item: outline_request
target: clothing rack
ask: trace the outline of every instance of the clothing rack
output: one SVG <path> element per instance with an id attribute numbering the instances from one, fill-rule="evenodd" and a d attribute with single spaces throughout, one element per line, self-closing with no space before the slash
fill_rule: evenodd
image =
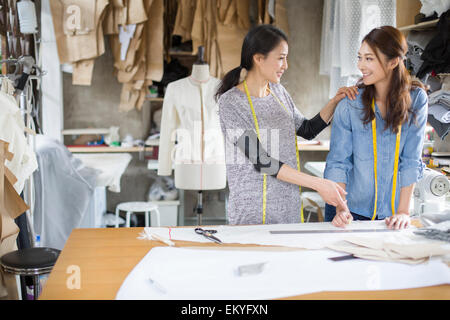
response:
<path id="1" fill-rule="evenodd" d="M 33 81 L 37 81 L 39 89 L 40 80 L 46 73 L 34 62 L 34 58 L 30 56 L 22 56 L 17 59 L 11 58 L 0 60 L 1 66 L 6 64 L 6 68 L 2 68 L 1 78 L 6 78 L 13 82 L 15 89 L 13 95 L 18 101 L 18 105 L 22 114 L 25 126 L 25 134 L 28 144 L 35 150 L 36 123 L 39 124 L 39 110 L 35 102 Z M 17 240 L 23 244 L 18 247 L 27 247 L 34 243 L 35 236 L 33 224 L 34 185 L 33 176 L 30 176 L 25 185 L 22 196 L 30 208 L 26 213 L 27 219 L 24 221 L 23 215 L 19 217 L 17 223 L 21 231 Z M 12 64 L 15 66 L 13 73 L 5 73 L 6 69 L 9 71 Z M 35 74 L 31 75 L 34 69 Z"/>

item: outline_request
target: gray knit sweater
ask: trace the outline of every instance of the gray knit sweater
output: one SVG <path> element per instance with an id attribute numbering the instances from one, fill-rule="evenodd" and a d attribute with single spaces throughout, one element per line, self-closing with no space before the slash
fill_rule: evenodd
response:
<path id="1" fill-rule="evenodd" d="M 225 139 L 225 147 L 228 185 L 230 191 L 227 210 L 228 219 L 230 224 L 261 224 L 263 220 L 263 174 L 255 170 L 253 165 L 236 145 L 237 140 L 245 130 L 252 130 L 256 131 L 252 113 L 246 94 L 234 87 L 222 95 L 219 100 L 219 113 L 221 126 Z M 251 97 L 259 126 L 261 143 L 269 155 L 296 169 L 297 165 L 295 142 L 295 134 L 305 119 L 295 106 L 289 94 L 281 84 L 270 83 L 270 87 L 272 91 L 284 105 L 287 111 L 282 107 L 272 95 L 260 98 Z M 272 176 L 267 175 L 266 224 L 287 223 L 299 223 L 301 219 L 301 204 L 298 186 L 281 181 Z"/>

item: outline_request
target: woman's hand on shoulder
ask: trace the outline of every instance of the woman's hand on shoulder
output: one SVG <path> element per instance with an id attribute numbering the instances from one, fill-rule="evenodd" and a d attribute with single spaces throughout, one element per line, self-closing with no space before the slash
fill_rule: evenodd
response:
<path id="1" fill-rule="evenodd" d="M 356 86 L 353 86 L 349 87 L 341 87 L 337 92 L 335 96 L 331 100 L 336 104 L 346 97 L 350 99 L 351 100 L 355 100 L 357 95 L 359 94 L 358 87 Z"/>

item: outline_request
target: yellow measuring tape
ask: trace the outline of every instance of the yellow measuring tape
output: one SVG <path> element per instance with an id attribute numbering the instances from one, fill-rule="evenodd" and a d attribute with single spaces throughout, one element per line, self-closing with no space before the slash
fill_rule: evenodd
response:
<path id="1" fill-rule="evenodd" d="M 245 89 L 252 113 L 254 121 L 256 132 L 259 140 L 261 141 L 258 122 L 256 115 L 250 95 L 245 79 L 243 83 Z M 265 224 L 266 216 L 267 180 L 267 174 L 263 174 L 263 224 Z M 297 165 L 297 169 L 300 173 L 300 161 L 299 152 L 296 133 L 294 133 L 295 138 L 296 154 Z M 269 91 L 272 95 L 277 101 L 285 110 L 289 114 L 288 110 L 280 100 L 276 96 L 269 88 Z M 301 200 L 301 221 L 303 224 L 304 220 L 303 207 L 303 203 Z M 300 197 L 301 195 L 301 186 L 299 186 Z"/>
<path id="2" fill-rule="evenodd" d="M 392 190 L 391 205 L 392 215 L 395 216 L 395 202 L 397 182 L 398 171 L 399 153 L 401 133 L 401 125 L 399 125 L 398 131 L 396 135 L 396 142 L 394 162 L 394 166 L 393 185 Z M 377 179 L 377 149 L 376 126 L 376 115 L 372 121 L 372 132 L 373 144 L 374 166 L 375 193 L 375 201 L 373 214 L 372 219 L 373 220 L 375 219 L 377 210 L 377 192 L 378 188 Z M 375 103 L 373 98 L 372 103 L 372 109 L 375 114 Z"/>

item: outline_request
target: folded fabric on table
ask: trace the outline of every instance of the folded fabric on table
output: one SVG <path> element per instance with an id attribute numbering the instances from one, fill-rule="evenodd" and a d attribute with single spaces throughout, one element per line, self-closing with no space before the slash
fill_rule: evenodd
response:
<path id="1" fill-rule="evenodd" d="M 430 240 L 411 233 L 400 233 L 396 234 L 391 234 L 387 235 L 383 238 L 377 237 L 350 237 L 338 243 L 336 243 L 326 246 L 330 249 L 344 252 L 352 254 L 357 257 L 372 260 L 380 260 L 398 262 L 410 264 L 418 264 L 427 261 L 430 257 L 443 256 L 450 254 L 450 245 L 440 241 Z"/>

